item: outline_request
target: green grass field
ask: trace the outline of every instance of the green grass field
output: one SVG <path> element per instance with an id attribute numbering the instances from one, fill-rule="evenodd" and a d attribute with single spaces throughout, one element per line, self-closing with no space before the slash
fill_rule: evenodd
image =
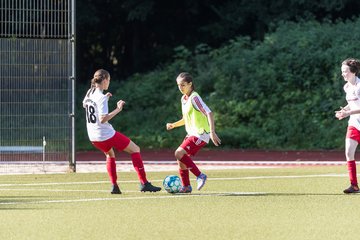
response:
<path id="1" fill-rule="evenodd" d="M 243 239 L 249 240 L 310 239 L 358 239 L 356 228 L 360 211 L 358 207 L 360 195 L 343 195 L 342 190 L 349 185 L 345 166 L 338 167 L 311 167 L 252 169 L 206 171 L 209 179 L 203 190 L 186 195 L 172 195 L 163 191 L 159 193 L 139 193 L 135 173 L 119 173 L 120 185 L 123 195 L 111 195 L 107 175 L 102 173 L 94 174 L 65 174 L 0 176 L 0 239 L 79 239 L 89 240 L 110 239 Z M 154 185 L 160 185 L 163 178 L 175 172 L 151 172 L 147 175 Z"/>

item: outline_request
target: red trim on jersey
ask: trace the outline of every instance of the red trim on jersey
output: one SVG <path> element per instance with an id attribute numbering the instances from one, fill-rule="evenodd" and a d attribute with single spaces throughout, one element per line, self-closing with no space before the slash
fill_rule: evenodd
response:
<path id="1" fill-rule="evenodd" d="M 196 96 L 193 98 L 196 105 L 199 110 L 205 115 L 206 115 L 206 112 L 198 97 Z"/>

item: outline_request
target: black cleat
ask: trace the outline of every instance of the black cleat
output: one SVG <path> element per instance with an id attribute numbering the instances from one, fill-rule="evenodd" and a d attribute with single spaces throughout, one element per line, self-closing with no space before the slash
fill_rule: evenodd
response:
<path id="1" fill-rule="evenodd" d="M 118 186 L 119 185 L 113 185 L 112 187 L 111 194 L 121 194 L 121 192 Z"/>
<path id="2" fill-rule="evenodd" d="M 144 183 L 146 184 L 140 184 L 140 191 L 143 192 L 157 192 L 161 190 L 161 188 L 159 187 L 154 186 L 149 182 Z"/>
<path id="3" fill-rule="evenodd" d="M 351 186 L 343 191 L 345 194 L 356 193 L 360 193 L 359 187 L 354 185 L 351 185 Z"/>

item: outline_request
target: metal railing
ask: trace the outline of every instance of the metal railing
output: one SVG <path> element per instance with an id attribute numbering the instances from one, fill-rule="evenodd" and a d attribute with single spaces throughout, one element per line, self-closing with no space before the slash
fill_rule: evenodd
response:
<path id="1" fill-rule="evenodd" d="M 36 146 L 42 146 L 44 136 L 46 137 L 47 145 L 45 160 L 50 162 L 57 161 L 63 161 L 68 162 L 71 168 L 75 170 L 75 122 L 74 118 L 75 100 L 75 0 L 0 0 L 0 145 L 0 149 L 15 149 L 18 145 L 24 150 Z M 43 153 L 32 152 L 27 154 L 17 151 L 4 153 L 0 151 L 0 162 L 14 163 L 22 161 L 44 161 Z"/>

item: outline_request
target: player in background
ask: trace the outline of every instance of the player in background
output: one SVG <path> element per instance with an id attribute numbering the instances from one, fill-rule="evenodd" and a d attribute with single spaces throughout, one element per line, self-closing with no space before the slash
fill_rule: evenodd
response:
<path id="1" fill-rule="evenodd" d="M 349 117 L 348 125 L 347 130 L 345 141 L 345 154 L 347 162 L 347 166 L 350 180 L 350 187 L 342 191 L 347 194 L 352 193 L 360 193 L 358 185 L 357 176 L 355 157 L 356 149 L 360 141 L 360 80 L 357 76 L 360 72 L 360 60 L 352 58 L 348 58 L 342 62 L 341 68 L 342 76 L 346 82 L 344 86 L 344 90 L 346 94 L 346 100 L 348 104 L 345 107 L 341 107 L 339 111 L 335 111 L 335 117 L 340 120 Z"/>
<path id="2" fill-rule="evenodd" d="M 140 191 L 145 192 L 156 192 L 161 190 L 161 188 L 153 186 L 147 179 L 145 170 L 141 156 L 139 146 L 138 146 L 126 136 L 116 131 L 108 121 L 121 112 L 125 103 L 122 99 L 117 102 L 117 106 L 113 111 L 109 113 L 108 108 L 108 101 L 112 94 L 108 92 L 106 94 L 102 93 L 108 89 L 110 82 L 110 75 L 106 70 L 100 69 L 95 72 L 93 79 L 91 81 L 91 87 L 87 92 L 83 102 L 83 106 L 86 110 L 87 130 L 89 138 L 93 145 L 104 153 L 106 157 L 106 161 L 107 171 L 112 184 L 111 194 L 122 194 L 117 183 L 117 175 L 114 148 L 120 151 L 125 151 L 131 155 L 132 162 L 140 181 Z"/>
<path id="3" fill-rule="evenodd" d="M 197 189 L 200 190 L 204 185 L 207 179 L 206 175 L 200 171 L 190 156 L 194 156 L 197 152 L 209 142 L 210 138 L 216 147 L 222 143 L 215 131 L 215 127 L 213 114 L 195 90 L 192 76 L 188 73 L 184 72 L 179 74 L 176 80 L 179 90 L 183 95 L 181 99 L 182 113 L 182 117 L 179 121 L 172 123 L 167 123 L 166 125 L 167 131 L 185 125 L 187 135 L 180 146 L 179 146 L 175 152 L 175 157 L 177 160 L 179 167 L 179 173 L 181 178 L 182 184 L 180 191 L 180 193 L 192 193 L 192 188 L 190 184 L 189 169 L 197 178 Z"/>

